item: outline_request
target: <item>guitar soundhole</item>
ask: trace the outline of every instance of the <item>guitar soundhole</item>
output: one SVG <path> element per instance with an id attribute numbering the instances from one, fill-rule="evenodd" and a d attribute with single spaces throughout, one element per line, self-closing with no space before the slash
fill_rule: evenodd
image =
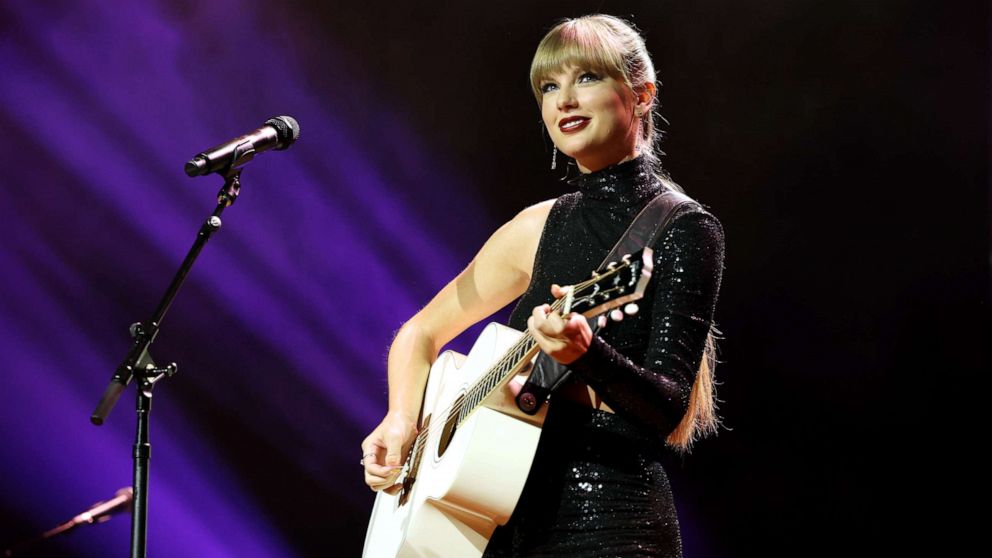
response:
<path id="1" fill-rule="evenodd" d="M 437 456 L 439 458 L 443 456 L 451 441 L 456 431 L 459 415 L 458 410 L 462 407 L 464 396 L 460 394 L 452 406 L 452 411 L 447 417 L 441 432 L 438 445 Z"/>

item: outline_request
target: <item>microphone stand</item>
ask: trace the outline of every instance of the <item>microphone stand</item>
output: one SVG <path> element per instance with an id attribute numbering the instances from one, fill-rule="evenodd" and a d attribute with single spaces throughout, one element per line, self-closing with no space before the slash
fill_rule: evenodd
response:
<path id="1" fill-rule="evenodd" d="M 129 329 L 134 341 L 126 357 L 118 367 L 90 419 L 94 425 L 102 425 L 126 387 L 134 379 L 138 380 L 136 405 L 137 421 L 136 435 L 133 451 L 134 466 L 133 475 L 133 485 L 134 493 L 131 536 L 131 558 L 142 558 L 146 557 L 147 537 L 148 464 L 150 459 L 149 422 L 153 387 L 161 380 L 176 374 L 178 367 L 174 362 L 162 368 L 156 366 L 149 352 L 149 347 L 158 335 L 162 320 L 200 252 L 213 233 L 221 227 L 220 215 L 225 208 L 233 204 L 239 195 L 241 169 L 232 166 L 219 173 L 226 179 L 217 196 L 217 206 L 201 227 L 193 244 L 149 321 L 134 323 Z"/>

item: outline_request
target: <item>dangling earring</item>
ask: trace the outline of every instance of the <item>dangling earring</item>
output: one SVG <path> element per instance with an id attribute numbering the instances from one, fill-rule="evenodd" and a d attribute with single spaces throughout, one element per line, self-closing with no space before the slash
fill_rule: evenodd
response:
<path id="1" fill-rule="evenodd" d="M 555 145 L 553 148 L 553 156 L 551 165 L 551 169 L 554 170 L 556 169 L 556 164 L 557 148 Z"/>

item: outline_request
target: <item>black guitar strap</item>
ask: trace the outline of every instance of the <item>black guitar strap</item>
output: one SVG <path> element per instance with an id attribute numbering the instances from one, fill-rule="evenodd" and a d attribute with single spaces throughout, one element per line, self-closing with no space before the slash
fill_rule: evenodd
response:
<path id="1" fill-rule="evenodd" d="M 646 246 L 652 246 L 681 208 L 696 202 L 686 195 L 672 189 L 667 189 L 655 197 L 641 210 L 601 264 L 598 271 L 603 271 L 609 263 L 619 261 L 624 255 L 631 254 Z M 531 373 L 516 399 L 518 407 L 525 413 L 536 414 L 541 406 L 549 397 L 552 392 L 565 382 L 572 372 L 567 366 L 559 363 L 541 351 L 536 359 Z M 594 334 L 598 331 L 598 315 L 587 318 Z"/>

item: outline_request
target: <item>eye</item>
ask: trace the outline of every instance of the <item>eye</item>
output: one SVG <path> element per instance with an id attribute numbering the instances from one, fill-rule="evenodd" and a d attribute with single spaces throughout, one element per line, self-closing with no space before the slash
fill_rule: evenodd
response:
<path id="1" fill-rule="evenodd" d="M 553 91 L 557 90 L 558 88 L 557 84 L 550 82 L 546 82 L 541 84 L 539 88 L 543 95 Z"/>
<path id="2" fill-rule="evenodd" d="M 579 83 L 584 83 L 589 82 L 600 81 L 601 79 L 599 75 L 595 73 L 591 72 L 585 72 L 581 74 L 578 80 Z"/>

